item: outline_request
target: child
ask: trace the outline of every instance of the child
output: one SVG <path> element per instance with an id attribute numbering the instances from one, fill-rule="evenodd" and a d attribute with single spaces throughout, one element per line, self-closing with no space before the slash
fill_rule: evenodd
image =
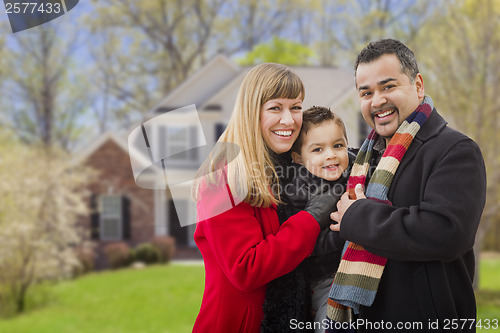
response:
<path id="1" fill-rule="evenodd" d="M 314 106 L 304 111 L 301 131 L 291 150 L 291 156 L 294 162 L 287 168 L 285 176 L 280 179 L 281 190 L 281 199 L 285 205 L 278 212 L 281 221 L 303 209 L 309 200 L 322 193 L 330 191 L 338 201 L 345 190 L 350 166 L 355 156 L 347 149 L 347 139 L 345 127 L 340 117 L 327 108 Z M 322 332 L 321 323 L 326 317 L 326 304 L 329 290 L 340 261 L 344 240 L 340 239 L 339 233 L 326 228 L 320 232 L 312 255 L 305 260 L 292 272 L 271 282 L 268 288 L 264 310 L 265 315 L 262 327 L 263 332 L 288 331 L 294 322 L 310 321 L 314 315 L 316 332 Z"/>

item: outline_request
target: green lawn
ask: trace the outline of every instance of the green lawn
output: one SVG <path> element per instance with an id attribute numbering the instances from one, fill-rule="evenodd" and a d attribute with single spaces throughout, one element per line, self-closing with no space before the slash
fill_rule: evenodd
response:
<path id="1" fill-rule="evenodd" d="M 154 266 L 139 270 L 130 269 L 111 272 L 89 274 L 76 280 L 62 283 L 50 288 L 50 294 L 37 293 L 37 295 L 50 295 L 43 305 L 36 306 L 23 315 L 10 319 L 0 320 L 0 332 L 13 333 L 155 333 L 175 333 L 190 332 L 199 308 L 203 291 L 204 271 L 202 265 L 189 266 L 177 264 L 171 264 L 166 266 Z M 478 319 L 500 319 L 500 257 L 483 259 L 481 263 L 481 290 L 477 293 L 478 305 Z"/>
<path id="2" fill-rule="evenodd" d="M 488 319 L 492 321 L 496 320 L 499 326 L 498 331 L 500 331 L 500 256 L 496 255 L 492 256 L 484 256 L 480 264 L 480 290 L 476 294 L 478 306 L 478 318 L 483 320 Z"/>
<path id="3" fill-rule="evenodd" d="M 204 270 L 202 265 L 190 266 L 172 264 L 165 266 L 154 266 L 139 270 L 130 269 L 112 272 L 90 274 L 76 280 L 60 284 L 54 287 L 48 304 L 16 318 L 0 321 L 0 332 L 13 333 L 159 333 L 170 333 L 190 332 L 200 306 L 204 283 Z"/>

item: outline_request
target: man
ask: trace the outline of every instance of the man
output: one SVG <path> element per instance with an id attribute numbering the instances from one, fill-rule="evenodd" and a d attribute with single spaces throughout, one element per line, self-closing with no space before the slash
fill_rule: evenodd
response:
<path id="1" fill-rule="evenodd" d="M 475 332 L 476 307 L 472 284 L 474 276 L 474 264 L 473 244 L 485 201 L 486 177 L 484 163 L 479 147 L 468 137 L 450 128 L 434 107 L 430 98 L 424 94 L 424 83 L 412 51 L 399 41 L 386 39 L 369 44 L 358 56 L 355 67 L 356 88 L 358 92 L 362 115 L 375 132 L 366 141 L 365 151 L 356 161 L 361 171 L 353 170 L 349 181 L 351 185 L 357 182 L 355 199 L 345 193 L 338 204 L 338 211 L 331 214 L 332 220 L 339 222 L 330 229 L 340 232 L 340 236 L 374 257 L 380 274 L 370 275 L 369 281 L 376 281 L 373 298 L 359 308 L 357 327 L 359 332 L 376 330 L 383 331 L 436 331 L 436 328 L 454 331 Z M 361 276 L 346 271 L 338 276 Z M 335 284 L 346 284 L 336 279 Z M 362 191 L 366 187 L 366 196 Z"/>

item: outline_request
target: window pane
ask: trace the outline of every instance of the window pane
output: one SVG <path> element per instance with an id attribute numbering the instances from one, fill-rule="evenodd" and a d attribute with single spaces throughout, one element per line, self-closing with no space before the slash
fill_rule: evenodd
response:
<path id="1" fill-rule="evenodd" d="M 188 127 L 181 127 L 169 126 L 167 130 L 168 136 L 167 140 L 168 152 L 170 160 L 185 161 L 188 157 L 187 152 L 186 152 L 189 148 L 189 140 L 188 133 L 189 135 Z"/>
<path id="2" fill-rule="evenodd" d="M 102 210 L 101 214 L 105 216 L 114 216 L 116 217 L 121 215 L 121 197 L 119 196 L 108 196 L 104 195 L 106 196 L 102 196 Z"/>
<path id="3" fill-rule="evenodd" d="M 121 238 L 120 231 L 120 223 L 119 219 L 103 218 L 101 221 L 101 235 L 103 239 L 119 239 Z"/>
<path id="4" fill-rule="evenodd" d="M 185 143 L 184 145 L 174 144 L 171 143 L 170 146 L 170 150 L 172 154 L 174 154 L 175 155 L 169 157 L 170 159 L 181 160 L 186 160 L 188 156 L 187 155 L 188 151 L 187 150 L 187 146 Z"/>
<path id="5" fill-rule="evenodd" d="M 101 209 L 100 216 L 100 238 L 106 240 L 116 240 L 122 238 L 122 197 L 118 195 L 102 195 L 100 198 Z"/>
<path id="6" fill-rule="evenodd" d="M 169 136 L 167 140 L 168 141 L 179 143 L 184 143 L 188 141 L 188 132 L 187 128 L 181 127 L 169 127 L 168 130 L 168 134 Z"/>

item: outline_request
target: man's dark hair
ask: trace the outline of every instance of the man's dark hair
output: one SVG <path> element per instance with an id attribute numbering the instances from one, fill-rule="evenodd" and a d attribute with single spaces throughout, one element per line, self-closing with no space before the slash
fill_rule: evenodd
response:
<path id="1" fill-rule="evenodd" d="M 406 74 L 410 79 L 412 83 L 413 83 L 419 71 L 415 55 L 407 46 L 398 40 L 390 39 L 384 39 L 369 43 L 359 54 L 356 60 L 354 68 L 356 74 L 359 64 L 368 63 L 376 60 L 382 56 L 388 54 L 392 54 L 396 55 L 400 62 L 402 72 Z"/>
<path id="2" fill-rule="evenodd" d="M 347 135 L 345 126 L 343 121 L 338 115 L 333 112 L 328 108 L 320 106 L 313 106 L 303 112 L 303 120 L 301 129 L 300 133 L 298 137 L 292 146 L 291 151 L 300 154 L 303 142 L 304 135 L 308 132 L 311 126 L 316 126 L 326 121 L 331 120 L 338 124 L 342 130 L 344 136 L 347 142 Z"/>

